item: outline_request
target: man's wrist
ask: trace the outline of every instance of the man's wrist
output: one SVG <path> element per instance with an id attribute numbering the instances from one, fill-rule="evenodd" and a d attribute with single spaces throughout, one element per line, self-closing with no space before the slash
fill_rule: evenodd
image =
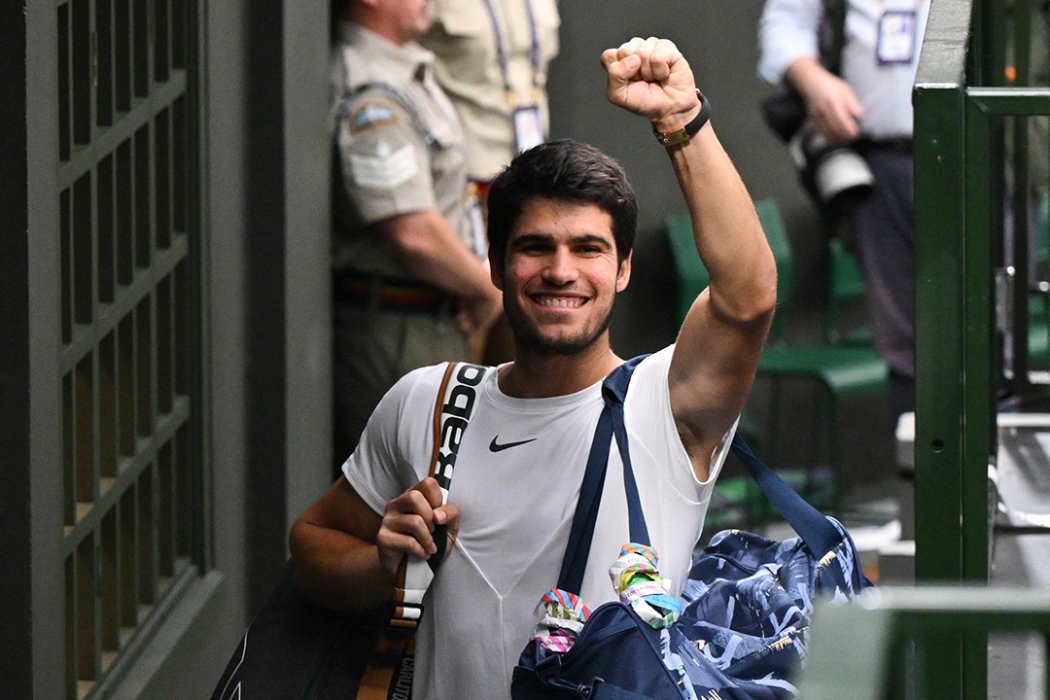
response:
<path id="1" fill-rule="evenodd" d="M 687 142 L 709 121 L 711 114 L 711 106 L 709 101 L 698 88 L 696 92 L 701 109 L 691 121 L 681 128 L 669 131 L 660 131 L 654 123 L 653 132 L 658 142 L 667 147 Z"/>

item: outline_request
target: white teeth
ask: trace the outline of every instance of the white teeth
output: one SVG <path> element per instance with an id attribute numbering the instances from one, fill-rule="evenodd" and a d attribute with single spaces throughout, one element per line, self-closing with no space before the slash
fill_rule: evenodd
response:
<path id="1" fill-rule="evenodd" d="M 539 303 L 543 306 L 559 308 L 577 308 L 581 305 L 582 301 L 578 299 L 550 298 L 543 298 Z"/>

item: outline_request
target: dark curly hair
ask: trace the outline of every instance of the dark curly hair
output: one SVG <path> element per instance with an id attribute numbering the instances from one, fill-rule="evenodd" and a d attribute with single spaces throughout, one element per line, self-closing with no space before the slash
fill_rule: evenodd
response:
<path id="1" fill-rule="evenodd" d="M 623 262 L 633 247 L 637 222 L 637 201 L 622 166 L 615 160 L 591 145 L 566 139 L 547 142 L 519 154 L 492 182 L 488 197 L 488 235 L 491 257 L 499 265 L 503 265 L 509 238 L 527 203 L 537 197 L 573 203 L 591 203 L 608 212 L 613 221 L 613 233 L 619 262 Z"/>

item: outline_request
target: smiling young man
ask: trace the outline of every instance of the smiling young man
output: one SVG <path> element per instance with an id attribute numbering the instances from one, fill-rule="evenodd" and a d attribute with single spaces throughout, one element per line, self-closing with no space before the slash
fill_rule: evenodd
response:
<path id="1" fill-rule="evenodd" d="M 433 433 L 433 407 L 444 367 L 423 368 L 406 376 L 383 398 L 341 477 L 295 524 L 289 540 L 303 590 L 320 603 L 339 609 L 364 610 L 391 601 L 397 568 L 405 557 L 427 558 L 438 550 L 431 533 L 436 525 L 447 525 L 447 555 L 426 597 L 417 640 L 414 698 L 509 698 L 511 670 L 533 630 L 533 609 L 539 597 L 556 583 L 594 429 L 602 406 L 600 381 L 622 361 L 610 347 L 608 327 L 615 297 L 629 282 L 637 212 L 634 195 L 619 164 L 591 146 L 559 140 L 524 152 L 495 180 L 490 193 L 490 264 L 515 339 L 515 357 L 473 388 L 474 416 L 459 445 L 454 479 L 445 504 L 436 481 L 427 477 Z M 775 304 L 775 265 L 746 190 L 715 135 L 686 60 L 668 40 L 636 39 L 603 54 L 609 101 L 647 119 L 669 155 L 694 224 L 697 249 L 711 275 L 710 287 L 697 298 L 674 344 L 639 363 L 623 407 L 641 499 L 662 572 L 679 593 L 734 426 L 748 394 Z M 616 597 L 606 572 L 628 535 L 622 471 L 613 450 L 581 596 L 591 608 Z"/>

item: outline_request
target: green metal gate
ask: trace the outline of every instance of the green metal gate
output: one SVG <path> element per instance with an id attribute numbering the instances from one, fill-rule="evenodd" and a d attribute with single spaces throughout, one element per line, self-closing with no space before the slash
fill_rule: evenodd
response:
<path id="1" fill-rule="evenodd" d="M 62 550 L 64 559 L 66 700 L 96 696 L 105 678 L 134 657 L 134 650 L 186 584 L 199 575 L 205 559 L 201 314 L 201 262 L 197 61 L 197 7 L 194 0 L 59 0 L 55 6 L 57 33 L 59 163 L 57 167 L 61 270 L 53 292 L 61 298 L 61 379 L 64 488 Z"/>
<path id="2" fill-rule="evenodd" d="M 996 424 L 1000 401 L 1009 394 L 1019 399 L 1048 394 L 1044 373 L 1032 372 L 1035 325 L 1029 311 L 1030 281 L 1027 157 L 1028 120 L 1050 116 L 1050 88 L 1027 85 L 1033 3 L 1023 0 L 1011 4 L 965 0 L 933 0 L 914 96 L 915 112 L 917 355 L 916 488 L 916 573 L 919 581 L 962 581 L 978 584 L 988 582 L 995 503 L 988 476 L 997 456 Z M 983 698 L 986 693 L 986 639 L 978 633 L 941 643 L 938 685 L 946 689 L 945 697 Z M 1033 157 L 1050 159 L 1047 152 Z"/>

